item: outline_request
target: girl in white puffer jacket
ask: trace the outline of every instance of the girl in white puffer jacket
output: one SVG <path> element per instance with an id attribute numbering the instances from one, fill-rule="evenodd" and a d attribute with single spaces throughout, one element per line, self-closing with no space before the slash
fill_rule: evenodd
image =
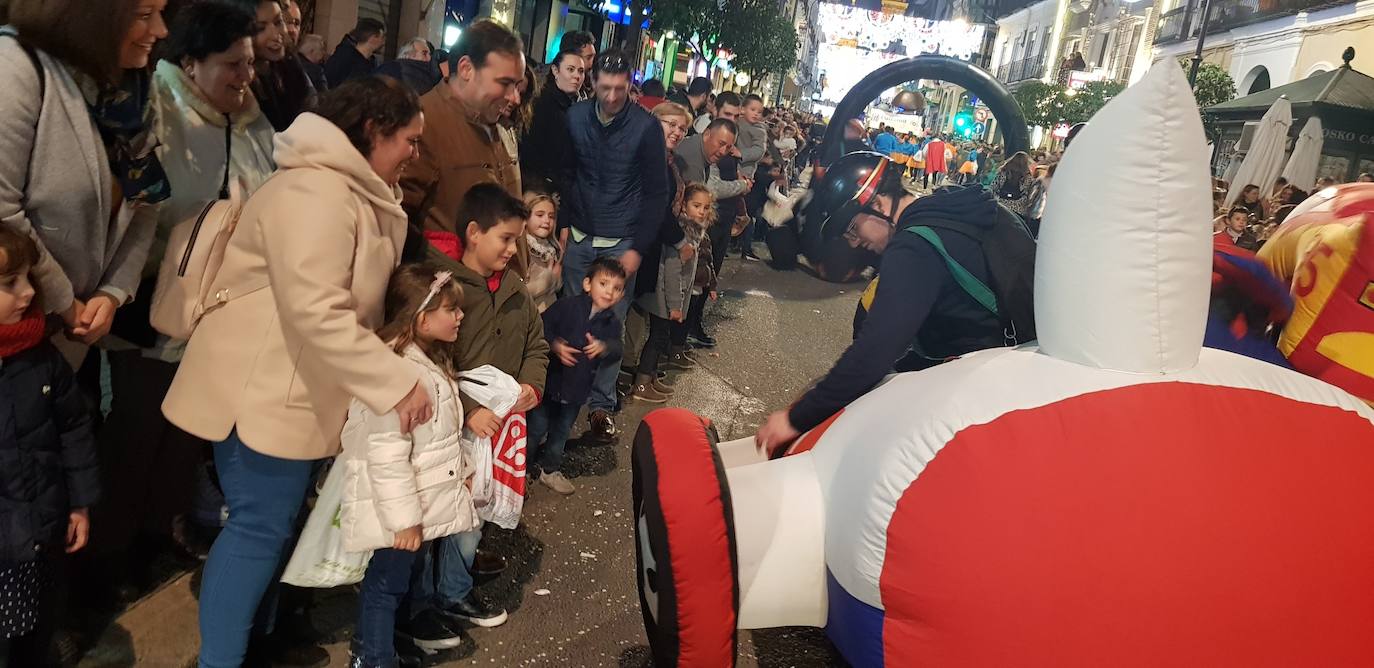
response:
<path id="1" fill-rule="evenodd" d="M 409 589 L 411 572 L 420 549 L 435 539 L 476 528 L 479 524 L 468 482 L 474 470 L 460 444 L 463 415 L 447 344 L 455 341 L 462 318 L 462 291 L 449 272 L 438 272 L 432 265 L 401 265 L 392 275 L 385 301 L 386 324 L 377 333 L 418 368 L 421 386 L 430 391 L 434 417 L 403 434 L 396 411 L 377 416 L 360 401 L 353 400 L 342 436 L 343 452 L 336 464 L 347 467 L 340 520 L 344 548 L 349 551 L 374 551 L 361 587 L 357 630 L 352 645 L 351 667 L 391 666 L 397 659 L 393 637 L 397 612 Z"/>

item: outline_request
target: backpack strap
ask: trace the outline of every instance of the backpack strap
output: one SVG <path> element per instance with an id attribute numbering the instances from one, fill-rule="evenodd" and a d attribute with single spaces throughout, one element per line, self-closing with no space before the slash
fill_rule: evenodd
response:
<path id="1" fill-rule="evenodd" d="M 998 311 L 996 295 L 988 286 L 950 256 L 939 236 L 929 226 L 912 226 L 903 229 L 903 231 L 915 234 L 928 242 L 942 257 L 959 287 L 994 315 L 1000 315 Z"/>
<path id="2" fill-rule="evenodd" d="M 30 148 L 30 163 L 32 163 L 33 155 L 37 148 L 38 126 L 41 122 L 42 109 L 46 93 L 46 77 L 45 70 L 36 50 L 31 46 L 20 39 L 16 33 L 5 30 L 0 35 L 12 37 L 25 53 L 31 62 L 36 72 L 39 85 L 38 110 L 34 126 L 34 140 Z M 26 181 L 24 185 L 24 192 L 27 193 L 29 185 L 28 180 L 28 174 L 26 173 Z"/>
<path id="3" fill-rule="evenodd" d="M 45 70 L 35 48 L 20 39 L 19 35 L 11 30 L 2 30 L 0 34 L 1 35 L 13 38 L 16 42 L 23 50 L 32 64 L 37 75 L 39 86 L 39 97 L 38 97 L 40 112 L 45 97 L 46 89 L 46 83 Z"/>

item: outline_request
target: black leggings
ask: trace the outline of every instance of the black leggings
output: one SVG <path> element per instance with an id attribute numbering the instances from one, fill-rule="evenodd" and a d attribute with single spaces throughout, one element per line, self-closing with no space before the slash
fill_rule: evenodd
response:
<path id="1" fill-rule="evenodd" d="M 687 339 L 689 332 L 686 320 L 685 318 L 683 322 L 670 322 L 670 342 L 672 347 L 677 348 L 685 347 L 687 343 Z M 689 313 L 691 308 L 689 305 Z"/>
<path id="2" fill-rule="evenodd" d="M 670 346 L 673 321 L 649 313 L 649 334 L 640 357 L 637 372 L 640 376 L 648 376 L 652 380 L 656 375 L 661 357 L 667 354 Z"/>
<path id="3" fill-rule="evenodd" d="M 730 225 L 719 222 L 708 230 L 712 247 L 712 263 L 716 276 L 719 276 L 724 263 L 730 238 Z M 707 295 L 703 294 L 690 297 L 690 303 L 685 322 L 687 333 L 704 334 L 703 321 L 704 311 Z"/>

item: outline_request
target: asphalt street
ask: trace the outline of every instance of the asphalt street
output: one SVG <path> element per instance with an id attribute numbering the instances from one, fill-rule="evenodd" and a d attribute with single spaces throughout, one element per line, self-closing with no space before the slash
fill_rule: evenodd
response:
<path id="1" fill-rule="evenodd" d="M 570 444 L 565 471 L 577 487 L 576 494 L 563 498 L 537 483 L 529 496 L 521 525 L 515 531 L 490 530 L 482 546 L 507 557 L 511 567 L 501 577 L 478 588 L 480 594 L 505 606 L 512 613 L 506 625 L 493 629 L 470 629 L 463 646 L 434 657 L 435 665 L 548 666 L 606 666 L 639 667 L 652 665 L 642 624 L 635 581 L 629 453 L 634 430 L 649 407 L 630 402 L 617 418 L 621 436 L 615 445 Z M 861 285 L 839 286 L 822 282 L 800 271 L 776 272 L 760 262 L 742 262 L 734 255 L 723 273 L 721 298 L 708 312 L 707 326 L 719 341 L 715 352 L 700 354 L 701 368 L 680 374 L 670 406 L 682 406 L 712 419 L 724 441 L 751 434 L 769 411 L 788 405 L 811 381 L 823 374 L 848 344 L 853 311 Z M 845 665 L 818 629 L 787 628 L 741 633 L 739 666 L 815 667 Z M 343 588 L 322 594 L 316 623 L 335 631 L 338 641 L 329 647 L 336 666 L 346 665 L 347 635 L 355 609 L 355 594 Z M 586 426 L 580 421 L 575 436 Z"/>

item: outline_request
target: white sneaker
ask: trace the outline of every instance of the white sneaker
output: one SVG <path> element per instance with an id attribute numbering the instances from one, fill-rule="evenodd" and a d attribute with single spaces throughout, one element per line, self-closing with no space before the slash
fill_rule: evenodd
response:
<path id="1" fill-rule="evenodd" d="M 574 493 L 575 489 L 571 482 L 560 472 L 546 472 L 541 475 L 539 479 L 540 482 L 554 491 L 562 495 L 570 495 Z"/>

